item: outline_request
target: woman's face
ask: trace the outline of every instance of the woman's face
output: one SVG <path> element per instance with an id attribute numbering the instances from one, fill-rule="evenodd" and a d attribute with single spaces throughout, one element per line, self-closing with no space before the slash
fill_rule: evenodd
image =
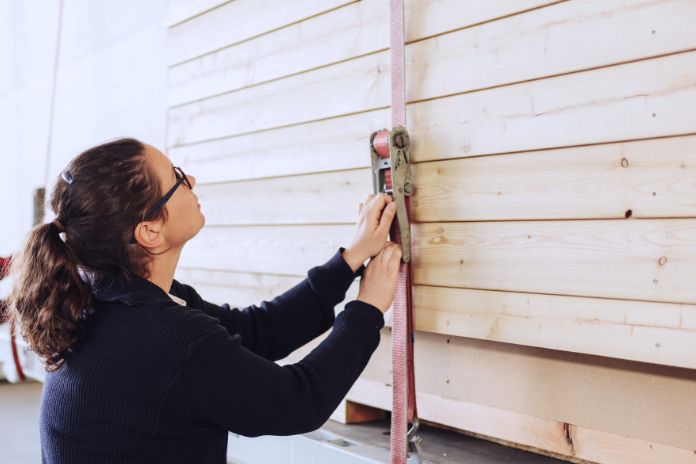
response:
<path id="1" fill-rule="evenodd" d="M 182 245 L 197 234 L 205 223 L 205 217 L 201 211 L 197 196 L 192 189 L 187 188 L 186 183 L 182 183 L 175 191 L 165 205 L 168 215 L 166 222 L 158 224 L 161 235 L 161 239 L 165 241 L 166 247 L 174 247 Z M 152 146 L 145 144 L 145 153 L 146 159 L 154 173 L 159 178 L 161 195 L 165 195 L 176 183 L 177 179 L 172 162 L 159 150 Z M 191 184 L 195 189 L 196 179 L 191 174 L 185 173 Z"/>

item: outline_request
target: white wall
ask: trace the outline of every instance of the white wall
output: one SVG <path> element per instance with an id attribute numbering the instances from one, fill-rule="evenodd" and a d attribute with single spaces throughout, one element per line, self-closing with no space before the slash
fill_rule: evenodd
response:
<path id="1" fill-rule="evenodd" d="M 33 223 L 33 191 L 46 184 L 49 191 L 65 164 L 83 150 L 106 140 L 123 136 L 132 136 L 164 149 L 166 117 L 166 0 L 111 0 L 107 1 L 67 0 L 60 0 L 0 0 L 0 138 L 3 144 L 0 154 L 0 257 L 16 252 Z M 8 357 L 7 327 L 0 326 L 0 366 Z M 0 282 L 0 298 L 7 295 L 11 281 Z M 50 104 L 55 79 L 55 105 Z M 54 65 L 58 50 L 58 67 Z M 48 218 L 54 214 L 47 208 Z"/>
<path id="2" fill-rule="evenodd" d="M 43 185 L 47 176 L 49 189 L 65 164 L 82 150 L 111 138 L 133 136 L 164 148 L 166 115 L 166 0 L 139 2 L 135 0 L 111 0 L 105 3 L 86 0 L 63 0 L 62 18 L 52 131 L 49 127 L 57 34 L 60 17 L 60 1 L 26 0 L 0 0 L 0 137 L 5 143 L 0 157 L 3 180 L 0 184 L 2 223 L 0 230 L 0 255 L 10 254 L 19 247 L 24 236 L 32 225 L 32 197 L 34 189 Z"/>

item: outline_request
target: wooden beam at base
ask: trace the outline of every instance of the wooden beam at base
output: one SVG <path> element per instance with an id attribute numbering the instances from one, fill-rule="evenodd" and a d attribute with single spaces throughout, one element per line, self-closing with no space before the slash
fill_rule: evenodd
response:
<path id="1" fill-rule="evenodd" d="M 494 437 L 504 444 L 522 445 L 528 450 L 547 455 L 561 456 L 574 462 L 592 461 L 607 464 L 650 464 L 659 463 L 682 464 L 696 464 L 696 452 L 631 438 L 562 422 L 545 419 L 459 400 L 454 400 L 431 394 L 418 392 L 419 417 L 477 434 L 484 437 Z M 361 402 L 368 399 L 373 406 L 391 409 L 391 387 L 379 382 L 359 378 L 346 398 L 359 398 Z"/>
<path id="2" fill-rule="evenodd" d="M 385 419 L 387 417 L 387 413 L 385 410 L 344 399 L 336 410 L 331 416 L 330 419 L 345 424 L 353 424 L 369 422 Z"/>

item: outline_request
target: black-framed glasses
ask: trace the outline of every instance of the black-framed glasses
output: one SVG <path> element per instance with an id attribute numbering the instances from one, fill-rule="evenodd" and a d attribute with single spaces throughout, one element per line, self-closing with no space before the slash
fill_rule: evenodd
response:
<path id="1" fill-rule="evenodd" d="M 183 170 L 180 167 L 176 166 L 172 169 L 174 169 L 177 180 L 173 187 L 154 205 L 147 211 L 143 217 L 143 220 L 145 220 L 152 216 L 152 214 L 164 206 L 167 202 L 173 195 L 177 188 L 183 183 L 192 191 L 193 187 L 190 181 L 187 177 Z M 136 243 L 135 237 L 133 233 L 130 242 L 131 244 Z"/>

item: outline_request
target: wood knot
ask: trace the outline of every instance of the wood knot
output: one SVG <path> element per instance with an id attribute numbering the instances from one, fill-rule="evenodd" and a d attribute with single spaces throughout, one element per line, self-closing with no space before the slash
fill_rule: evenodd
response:
<path id="1" fill-rule="evenodd" d="M 665 265 L 667 261 L 667 257 L 665 256 L 663 256 L 658 259 L 658 264 L 661 265 Z"/>
<path id="2" fill-rule="evenodd" d="M 627 159 L 626 158 L 622 158 L 621 162 L 621 166 L 625 168 L 627 168 L 629 165 L 629 163 Z"/>

